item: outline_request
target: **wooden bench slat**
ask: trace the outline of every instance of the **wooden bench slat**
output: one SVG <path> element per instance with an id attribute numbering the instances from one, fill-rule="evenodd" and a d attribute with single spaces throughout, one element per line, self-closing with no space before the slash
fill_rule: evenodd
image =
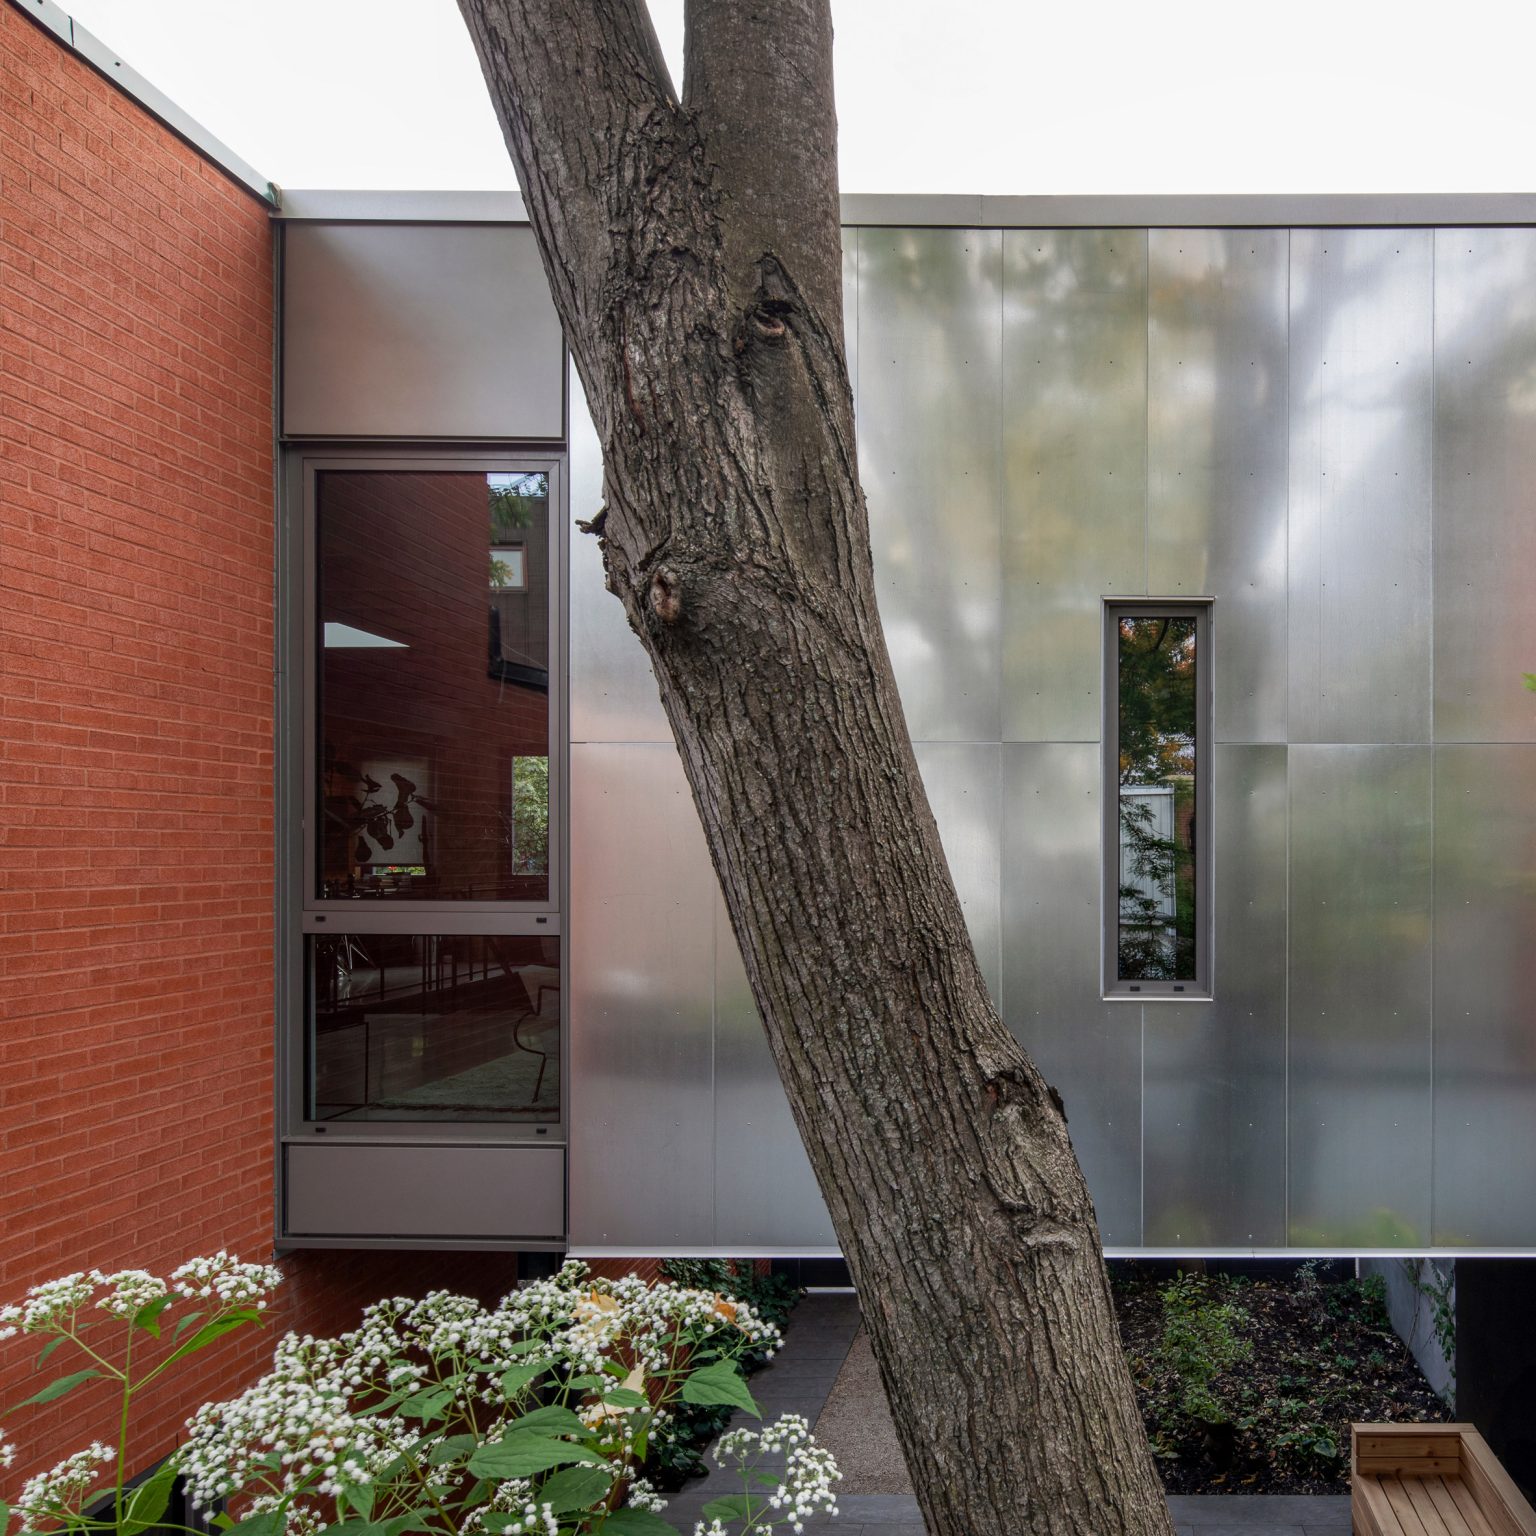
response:
<path id="1" fill-rule="evenodd" d="M 1398 1536 L 1398 1527 L 1394 1513 L 1378 1479 L 1372 1478 L 1359 1478 L 1353 1482 L 1351 1496 L 1351 1513 L 1355 1536 Z"/>
<path id="2" fill-rule="evenodd" d="M 1463 1478 L 1446 1480 L 1446 1487 L 1458 1510 L 1466 1521 L 1472 1536 L 1496 1536 L 1495 1529 L 1478 1504 L 1475 1495 Z"/>
<path id="3" fill-rule="evenodd" d="M 1404 1480 L 1395 1476 L 1385 1476 L 1380 1479 L 1380 1485 L 1403 1536 L 1430 1536 L 1415 1508 Z"/>
<path id="4" fill-rule="evenodd" d="M 1357 1457 L 1354 1468 L 1356 1472 L 1375 1477 L 1388 1476 L 1418 1477 L 1425 1476 L 1459 1476 L 1462 1469 L 1462 1461 L 1459 1455 L 1455 1457 L 1443 1456 L 1434 1457 L 1378 1458 Z"/>
<path id="5" fill-rule="evenodd" d="M 1443 1479 L 1436 1477 L 1416 1477 L 1402 1480 L 1411 1504 L 1425 1530 L 1427 1536 L 1466 1536 L 1465 1523 L 1458 1518 L 1455 1527 L 1449 1527 L 1433 1497 L 1434 1485 L 1438 1484 L 1443 1487 Z"/>
<path id="6" fill-rule="evenodd" d="M 1462 1510 L 1458 1504 L 1453 1489 L 1460 1486 L 1460 1479 L 1441 1479 L 1429 1481 L 1426 1488 L 1447 1526 L 1454 1533 L 1463 1533 L 1467 1536 L 1493 1536 L 1486 1522 L 1474 1507 L 1470 1515 Z"/>
<path id="7" fill-rule="evenodd" d="M 1536 1514 L 1480 1435 L 1473 1429 L 1463 1435 L 1463 1480 L 1487 1515 L 1497 1536 L 1536 1536 Z"/>

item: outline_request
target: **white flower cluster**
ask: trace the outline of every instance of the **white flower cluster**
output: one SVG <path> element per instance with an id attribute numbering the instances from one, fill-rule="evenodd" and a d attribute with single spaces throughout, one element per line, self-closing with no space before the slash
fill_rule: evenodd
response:
<path id="1" fill-rule="evenodd" d="M 109 1275 L 99 1270 L 92 1270 L 89 1277 L 95 1287 L 110 1287 L 109 1293 L 95 1302 L 97 1307 L 120 1319 L 130 1320 L 146 1305 L 168 1294 L 167 1282 L 143 1270 L 124 1270 Z"/>
<path id="2" fill-rule="evenodd" d="M 289 1335 L 278 1344 L 273 1371 L 232 1402 L 205 1405 L 189 1422 L 183 1472 L 192 1501 L 200 1508 L 269 1478 L 281 1490 L 292 1491 L 311 1481 L 318 1492 L 330 1496 L 345 1486 L 370 1483 L 380 1468 L 418 1438 L 414 1427 L 386 1415 L 355 1417 L 351 1402 L 350 1363 L 339 1342 Z M 278 1472 L 273 1478 L 270 1457 L 276 1457 Z"/>
<path id="3" fill-rule="evenodd" d="M 665 1510 L 668 1502 L 646 1478 L 636 1478 L 630 1484 L 626 1499 L 628 1506 L 647 1512 L 659 1515 Z"/>
<path id="4" fill-rule="evenodd" d="M 499 1310 L 513 1320 L 519 1333 L 549 1334 L 560 1351 L 580 1370 L 597 1371 L 617 1341 L 622 1339 L 634 1362 L 651 1375 L 671 1367 L 677 1343 L 693 1345 L 731 1329 L 749 1346 L 766 1347 L 770 1355 L 782 1340 L 778 1330 L 757 1315 L 747 1303 L 728 1300 L 714 1293 L 669 1285 L 651 1286 L 634 1274 L 615 1281 L 588 1281 L 586 1265 L 571 1261 L 552 1279 L 541 1281 L 506 1297 Z"/>
<path id="5" fill-rule="evenodd" d="M 265 1308 L 267 1295 L 281 1283 L 282 1273 L 274 1266 L 243 1262 L 222 1250 L 214 1255 L 192 1259 L 177 1268 L 170 1277 L 171 1289 L 187 1300 L 216 1300 L 223 1306 Z"/>
<path id="6" fill-rule="evenodd" d="M 651 1377 L 681 1369 L 702 1344 L 773 1347 L 780 1335 L 748 1306 L 708 1292 L 649 1285 L 632 1276 L 613 1282 L 589 1279 L 585 1265 L 572 1263 L 555 1276 L 514 1292 L 493 1308 L 442 1290 L 418 1300 L 391 1296 L 366 1307 L 356 1329 L 333 1340 L 288 1335 L 277 1347 L 271 1372 L 233 1402 L 205 1406 L 190 1422 L 183 1469 L 190 1495 L 200 1508 L 233 1494 L 290 1501 L 286 1536 L 315 1536 L 309 1503 L 351 1488 L 375 1484 L 379 1501 L 418 1499 L 415 1482 L 428 1462 L 434 1485 L 450 1506 L 479 1482 L 466 1466 L 477 1445 L 496 1442 L 522 1414 L 549 1402 L 549 1387 L 564 1392 L 614 1475 L 629 1477 L 639 1436 L 656 1433 L 669 1415 L 648 1402 Z M 461 1513 L 460 1536 L 558 1536 L 560 1520 L 539 1497 L 539 1478 L 503 1480 L 479 1506 Z M 796 1481 L 776 1491 L 786 1520 L 829 1505 L 830 1459 L 796 1462 Z M 229 1276 L 254 1270 L 219 1258 L 179 1270 L 171 1279 L 180 1294 L 224 1294 Z M 809 1437 L 776 1425 L 762 1444 L 791 1457 L 809 1447 Z M 630 1506 L 655 1514 L 666 1500 L 643 1478 L 629 1482 Z M 628 1402 L 609 1403 L 587 1375 L 629 1393 Z"/>
<path id="7" fill-rule="evenodd" d="M 281 1282 L 281 1272 L 272 1266 L 247 1264 L 222 1251 L 214 1255 L 192 1259 L 173 1272 L 169 1282 L 139 1268 L 107 1273 L 97 1270 L 69 1274 L 29 1288 L 26 1301 L 0 1307 L 0 1340 L 20 1331 L 27 1333 L 62 1332 L 74 1329 L 76 1315 L 103 1287 L 107 1291 L 94 1305 L 120 1320 L 130 1320 L 146 1305 L 172 1293 L 183 1299 L 214 1299 L 222 1305 L 266 1307 L 265 1296 Z"/>
<path id="8" fill-rule="evenodd" d="M 508 1514 L 491 1514 L 486 1518 L 483 1528 L 488 1536 L 550 1536 L 559 1536 L 559 1522 L 550 1503 L 539 1504 L 529 1500 L 520 1511 Z"/>
<path id="9" fill-rule="evenodd" d="M 14 1508 L 25 1528 L 36 1530 L 41 1524 L 78 1513 L 82 1502 L 92 1491 L 98 1475 L 97 1466 L 114 1460 L 116 1453 L 107 1445 L 95 1442 L 87 1448 L 68 1457 L 49 1471 L 26 1481 Z"/>
<path id="10" fill-rule="evenodd" d="M 0 1432 L 0 1468 L 7 1468 L 14 1464 L 16 1452 L 15 1444 L 9 1441 L 2 1430 Z"/>
<path id="11" fill-rule="evenodd" d="M 0 1338 L 8 1338 L 19 1330 L 30 1333 L 43 1332 L 71 1326 L 76 1311 L 88 1302 L 94 1291 L 94 1281 L 85 1273 L 73 1273 L 30 1287 L 26 1302 L 0 1307 Z"/>
<path id="12" fill-rule="evenodd" d="M 800 1415 L 786 1415 L 759 1431 L 737 1430 L 722 1436 L 715 1453 L 721 1466 L 732 1460 L 744 1469 L 764 1454 L 782 1454 L 786 1460 L 779 1484 L 768 1494 L 767 1503 L 777 1519 L 784 1519 L 796 1533 L 802 1531 L 805 1521 L 818 1513 L 837 1514 L 836 1498 L 832 1485 L 842 1477 L 830 1452 L 815 1444 L 808 1421 Z M 723 1536 L 713 1530 L 705 1531 L 700 1526 L 695 1536 Z"/>

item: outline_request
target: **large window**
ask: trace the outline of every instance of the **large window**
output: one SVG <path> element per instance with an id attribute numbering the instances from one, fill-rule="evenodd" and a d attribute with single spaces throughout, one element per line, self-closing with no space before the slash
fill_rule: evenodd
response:
<path id="1" fill-rule="evenodd" d="M 549 903 L 548 778 L 550 633 L 549 482 L 548 473 L 324 471 L 316 481 L 319 835 L 315 843 L 317 897 Z"/>
<path id="2" fill-rule="evenodd" d="M 291 1011 L 303 1026 L 288 1076 L 293 1135 L 433 1137 L 555 1134 L 563 1122 L 559 787 L 558 463 L 444 454 L 430 459 L 380 454 L 368 457 L 312 456 L 302 470 L 307 565 L 302 720 L 304 827 Z"/>
<path id="3" fill-rule="evenodd" d="M 1205 603 L 1107 603 L 1106 608 L 1104 991 L 1109 997 L 1204 997 L 1210 994 L 1210 613 Z"/>

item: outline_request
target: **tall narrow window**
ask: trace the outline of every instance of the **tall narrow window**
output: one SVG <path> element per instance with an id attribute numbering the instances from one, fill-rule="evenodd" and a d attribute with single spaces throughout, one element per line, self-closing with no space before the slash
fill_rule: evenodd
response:
<path id="1" fill-rule="evenodd" d="M 1182 603 L 1107 604 L 1106 610 L 1104 991 L 1107 997 L 1204 997 L 1210 994 L 1210 657 L 1209 605 Z"/>
<path id="2" fill-rule="evenodd" d="M 301 922 L 302 979 L 288 1006 L 304 1024 L 289 1076 L 291 1134 L 301 1137 L 440 1137 L 460 1123 L 462 1138 L 554 1136 L 564 1125 L 560 832 L 558 549 L 559 462 L 442 454 L 429 459 L 382 454 L 317 458 L 306 464 L 309 665 L 305 723 L 307 800 Z"/>

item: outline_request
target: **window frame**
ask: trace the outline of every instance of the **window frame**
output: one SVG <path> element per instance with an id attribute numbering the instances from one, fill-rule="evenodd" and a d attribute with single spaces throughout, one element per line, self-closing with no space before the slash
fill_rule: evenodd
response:
<path id="1" fill-rule="evenodd" d="M 1100 957 L 1101 997 L 1108 1002 L 1212 1002 L 1214 944 L 1212 814 L 1213 755 L 1213 658 L 1214 600 L 1181 596 L 1166 598 L 1104 597 L 1101 616 L 1103 713 L 1101 774 L 1102 826 Z M 1119 657 L 1119 620 L 1137 618 L 1193 618 L 1196 624 L 1195 737 L 1195 977 L 1182 981 L 1121 979 L 1118 973 L 1120 912 Z"/>
<path id="2" fill-rule="evenodd" d="M 407 917 L 434 917 L 446 911 L 505 920 L 515 914 L 545 914 L 548 921 L 521 927 L 466 927 L 458 931 L 469 933 L 544 934 L 557 933 L 564 876 L 562 838 L 550 838 L 548 891 L 544 900 L 500 901 L 405 899 L 361 903 L 349 898 L 325 898 L 315 895 L 319 824 L 317 761 L 320 650 L 314 620 L 318 599 L 319 560 L 317 486 L 322 472 L 425 473 L 542 473 L 548 475 L 548 580 L 550 637 L 548 746 L 551 826 L 563 826 L 564 743 L 563 739 L 564 615 L 562 552 L 564 517 L 563 459 L 550 454 L 468 453 L 453 454 L 306 455 L 303 460 L 303 506 L 301 536 L 304 552 L 303 633 L 303 757 L 304 883 L 300 898 L 307 932 L 316 913 L 356 916 L 359 906 L 383 909 Z M 379 932 L 428 932 L 409 923 L 374 927 Z M 319 932 L 338 928 L 333 920 L 319 922 Z"/>
<path id="3" fill-rule="evenodd" d="M 279 589 L 278 902 L 276 934 L 279 1034 L 276 1091 L 280 1182 L 284 1146 L 321 1140 L 379 1144 L 566 1145 L 569 1123 L 569 1030 L 563 1018 L 560 1036 L 560 1118 L 542 1123 L 486 1121 L 324 1121 L 309 1116 L 307 1072 L 311 938 L 330 934 L 485 935 L 552 938 L 558 940 L 563 1010 L 568 996 L 569 950 L 563 919 L 567 894 L 568 618 L 565 584 L 568 553 L 567 456 L 559 447 L 450 449 L 398 446 L 294 445 L 285 456 L 278 554 Z M 318 811 L 319 593 L 318 478 L 324 472 L 433 473 L 540 473 L 548 476 L 549 686 L 549 881 L 546 899 L 532 901 L 325 898 L 318 895 Z"/>

